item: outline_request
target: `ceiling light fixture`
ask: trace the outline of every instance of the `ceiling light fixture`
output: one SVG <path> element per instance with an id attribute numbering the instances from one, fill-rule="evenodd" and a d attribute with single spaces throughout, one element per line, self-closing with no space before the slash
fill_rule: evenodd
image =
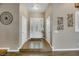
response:
<path id="1" fill-rule="evenodd" d="M 38 10 L 39 9 L 39 5 L 38 4 L 34 4 L 33 8 L 34 10 Z"/>

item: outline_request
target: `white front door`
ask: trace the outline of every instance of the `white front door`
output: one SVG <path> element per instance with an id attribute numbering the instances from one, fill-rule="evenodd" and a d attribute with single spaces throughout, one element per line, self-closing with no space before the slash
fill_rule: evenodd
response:
<path id="1" fill-rule="evenodd" d="M 44 33 L 43 35 L 44 28 L 43 25 L 44 25 L 43 22 L 43 18 L 30 18 L 30 38 L 43 38 Z"/>

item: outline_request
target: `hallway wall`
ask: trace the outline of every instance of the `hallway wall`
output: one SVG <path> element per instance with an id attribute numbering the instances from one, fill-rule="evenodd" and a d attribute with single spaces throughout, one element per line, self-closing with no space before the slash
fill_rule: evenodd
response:
<path id="1" fill-rule="evenodd" d="M 52 18 L 53 20 L 52 15 L 52 10 L 53 12 L 52 8 L 52 4 L 49 4 L 48 7 L 45 12 L 45 16 L 46 24 L 46 28 L 51 28 L 49 29 L 44 30 L 46 31 L 46 39 L 51 46 L 52 46 L 52 39 L 53 41 L 52 37 L 53 38 L 52 34 L 52 30 L 53 26 L 52 28 L 53 23 L 52 25 L 53 21 Z M 49 22 L 48 23 L 48 21 L 49 21 Z M 49 23 L 51 24 L 48 24 Z"/>
<path id="2" fill-rule="evenodd" d="M 53 19 L 53 42 L 52 40 L 53 45 L 53 49 L 56 50 L 60 50 L 67 49 L 65 50 L 72 49 L 79 49 L 79 33 L 77 32 L 75 32 L 75 25 L 74 23 L 73 27 L 68 27 L 67 24 L 67 14 L 72 13 L 73 15 L 73 19 L 75 22 L 75 17 L 74 19 L 75 15 L 75 11 L 78 9 L 75 9 L 75 5 L 71 3 L 72 4 L 64 3 L 66 4 L 60 3 L 62 4 L 56 3 L 58 4 L 52 4 L 52 8 L 53 8 L 52 12 L 53 16 L 52 15 Z M 62 31 L 57 31 L 57 27 L 56 29 L 57 25 L 57 17 L 63 17 L 64 19 L 64 30 Z"/>
<path id="3" fill-rule="evenodd" d="M 29 13 L 26 7 L 26 4 L 22 3 L 20 4 L 19 5 L 19 21 L 20 19 L 19 23 L 19 27 L 20 25 L 19 30 L 19 48 L 21 48 L 25 41 L 26 42 L 28 39 L 28 25 Z"/>
<path id="4" fill-rule="evenodd" d="M 16 3 L 12 4 L 8 4 L 4 3 L 6 4 L 0 4 L 0 14 L 5 11 L 7 11 L 11 12 L 13 16 L 13 20 L 11 24 L 7 25 L 3 25 L 0 21 L 0 48 L 10 48 L 10 50 L 16 50 L 18 46 L 19 41 L 18 43 L 19 39 L 19 4 L 14 4 Z"/>

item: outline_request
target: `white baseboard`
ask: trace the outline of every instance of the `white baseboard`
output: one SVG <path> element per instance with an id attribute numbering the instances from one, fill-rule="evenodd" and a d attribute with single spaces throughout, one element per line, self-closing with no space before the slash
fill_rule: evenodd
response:
<path id="1" fill-rule="evenodd" d="M 19 52 L 19 50 L 8 50 L 8 52 Z"/>
<path id="2" fill-rule="evenodd" d="M 9 52 L 19 52 L 19 49 L 15 50 L 10 50 L 10 48 L 0 48 L 0 49 L 4 49 L 8 51 Z"/>
<path id="3" fill-rule="evenodd" d="M 0 48 L 1 49 L 9 50 L 9 48 Z"/>
<path id="4" fill-rule="evenodd" d="M 52 51 L 75 51 L 79 50 L 79 48 L 76 48 L 72 49 L 52 49 Z"/>
<path id="5" fill-rule="evenodd" d="M 78 51 L 79 49 L 79 48 L 76 48 L 72 49 L 52 49 L 52 51 Z M 9 52 L 19 52 L 19 49 L 15 50 L 10 50 L 10 48 L 0 48 L 1 49 L 5 49 Z"/>

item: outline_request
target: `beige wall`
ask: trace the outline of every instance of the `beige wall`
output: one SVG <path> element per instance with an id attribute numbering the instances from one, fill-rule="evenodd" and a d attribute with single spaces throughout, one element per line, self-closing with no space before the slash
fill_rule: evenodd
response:
<path id="1" fill-rule="evenodd" d="M 45 16 L 46 18 L 52 14 L 52 4 L 50 4 L 52 3 L 48 4 L 48 6 L 45 12 Z"/>
<path id="2" fill-rule="evenodd" d="M 62 4 L 57 3 L 59 4 L 52 4 L 53 12 L 52 10 L 53 17 L 52 15 L 53 19 L 53 39 L 52 44 L 53 42 L 53 47 L 55 50 L 58 49 L 79 49 L 79 33 L 75 32 L 75 23 L 73 27 L 68 28 L 67 23 L 67 14 L 69 13 L 73 13 L 73 15 L 74 17 L 75 16 L 75 12 L 77 9 L 76 10 L 74 4 L 70 3 L 72 4 L 65 3 L 65 4 L 60 3 Z M 59 33 L 56 29 L 57 25 L 57 17 L 63 17 L 64 19 L 64 30 L 63 31 L 59 31 Z M 75 22 L 75 18 L 73 17 L 74 19 Z"/>
<path id="3" fill-rule="evenodd" d="M 44 13 L 30 13 L 30 17 L 39 18 L 44 18 Z"/>
<path id="4" fill-rule="evenodd" d="M 19 20 L 20 20 L 19 23 L 19 27 L 20 25 L 19 30 L 19 48 L 21 48 L 24 42 L 26 42 L 28 38 L 28 27 L 27 29 L 28 25 L 29 13 L 26 7 L 26 4 L 22 3 L 24 4 L 21 3 L 19 6 L 19 14 L 20 12 L 19 17 L 20 15 Z M 26 26 L 26 31 L 25 29 Z M 25 18 L 22 18 L 23 17 Z M 25 19 L 26 19 L 26 20 L 25 21 Z M 25 24 L 26 24 L 26 25 L 25 26 Z M 22 28 L 22 26 L 23 26 L 23 27 Z M 23 31 L 23 29 L 24 29 L 24 30 Z M 22 36 L 23 35 L 25 36 Z"/>
<path id="5" fill-rule="evenodd" d="M 11 24 L 9 25 L 3 25 L 0 21 L 0 48 L 9 48 L 13 50 L 16 50 L 18 46 L 19 41 L 18 43 L 19 40 L 19 4 L 8 4 L 4 3 L 6 4 L 0 4 L 0 14 L 5 11 L 7 11 L 11 12 L 13 16 L 13 20 Z"/>
<path id="6" fill-rule="evenodd" d="M 53 26 L 52 22 L 53 24 L 52 12 L 52 4 L 48 4 L 48 7 L 45 12 L 45 17 L 44 15 L 45 19 L 45 23 L 47 20 L 49 16 L 50 18 L 49 23 L 50 21 L 50 29 L 48 31 L 45 27 L 46 31 L 45 29 L 46 33 L 46 36 L 51 38 L 49 39 L 46 38 L 46 39 L 51 46 L 52 44 L 52 36 L 53 38 L 52 33 L 52 26 L 53 28 L 52 24 Z M 50 34 L 49 32 L 50 30 Z M 48 28 L 48 27 L 47 26 L 47 28 Z M 48 33 L 48 34 L 47 35 L 47 33 Z"/>

